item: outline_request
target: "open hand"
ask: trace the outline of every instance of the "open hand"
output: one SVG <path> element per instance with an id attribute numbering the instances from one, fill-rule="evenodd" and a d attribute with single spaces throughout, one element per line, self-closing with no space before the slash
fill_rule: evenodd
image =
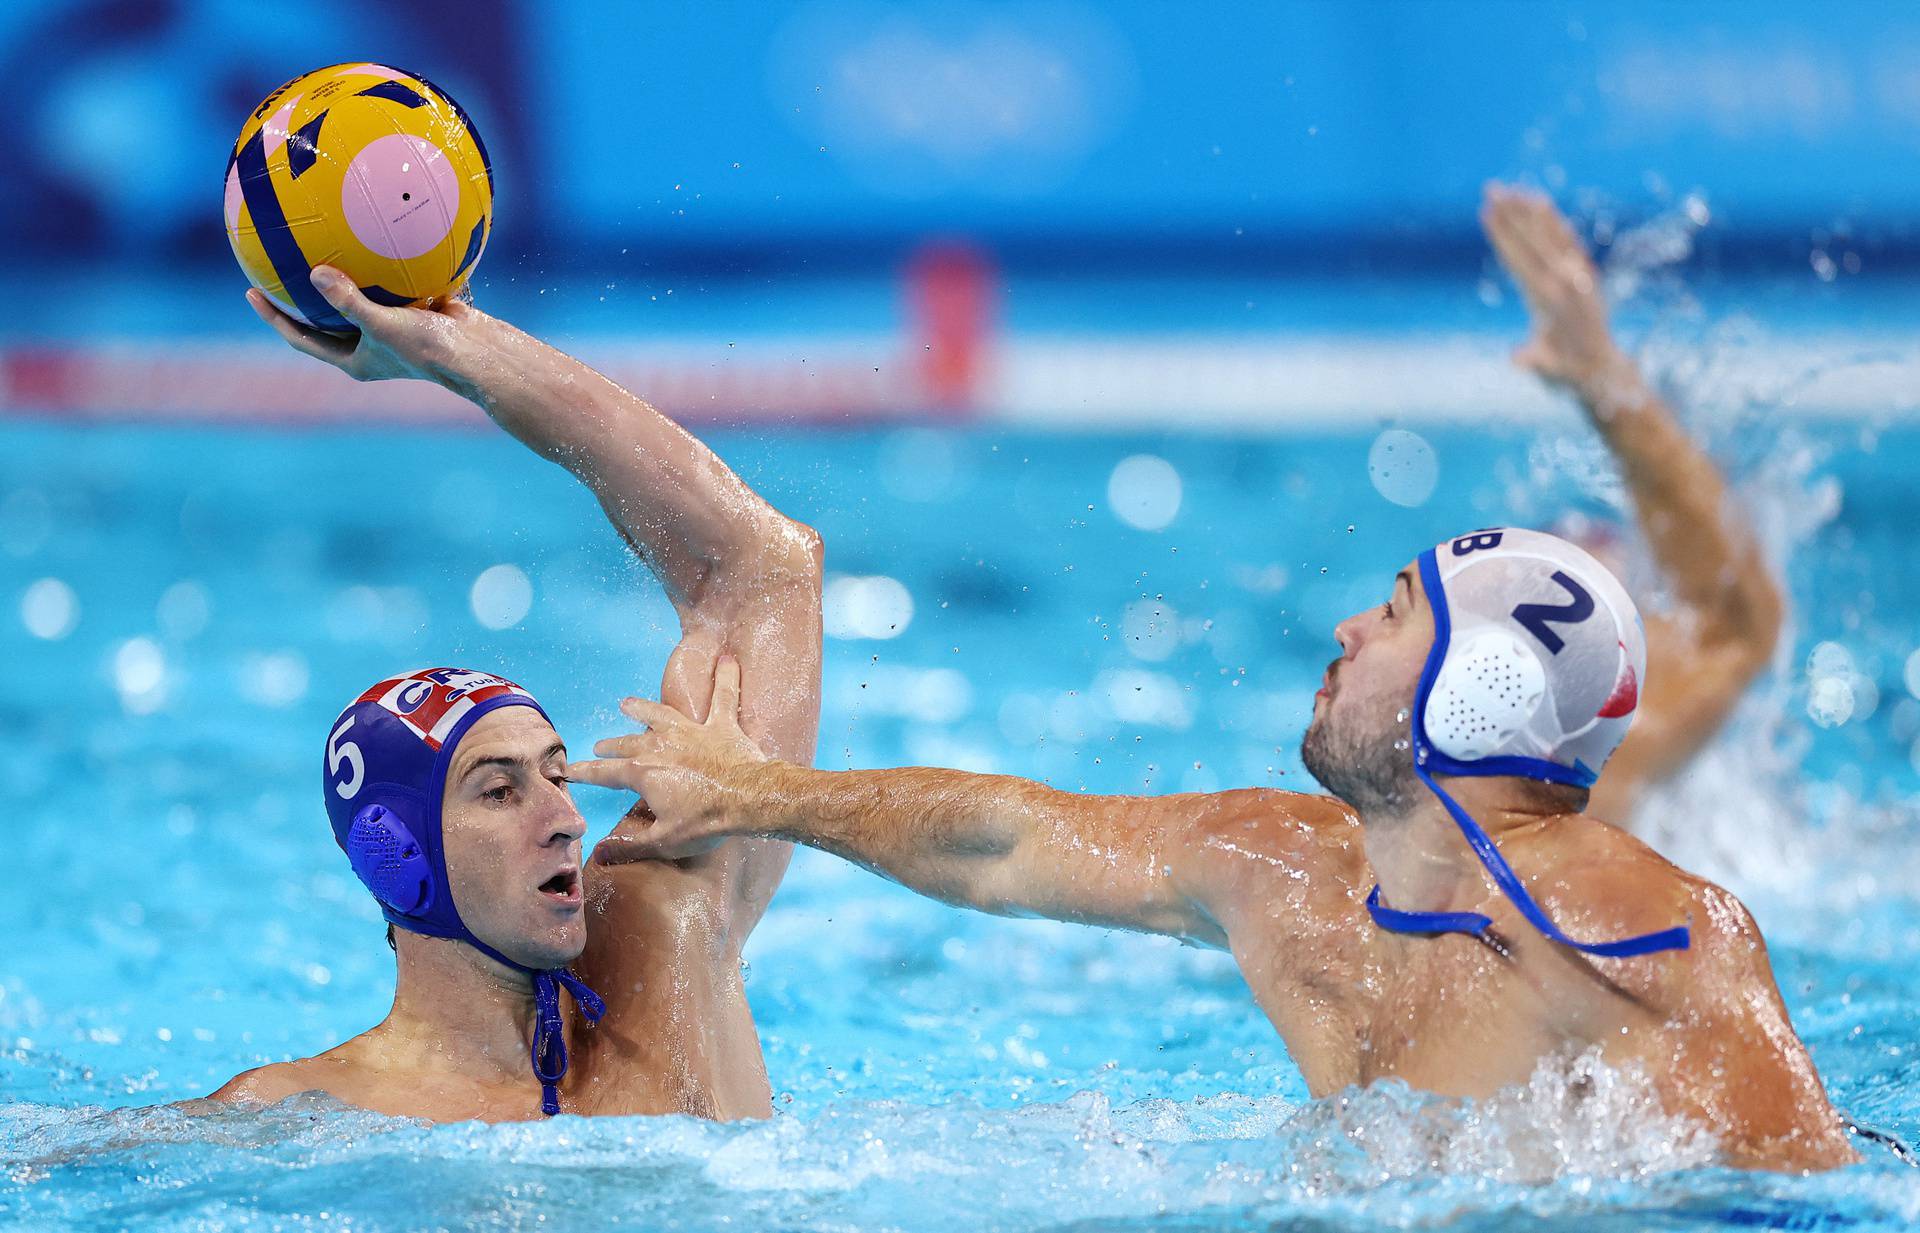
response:
<path id="1" fill-rule="evenodd" d="M 428 307 L 378 305 L 366 297 L 345 274 L 324 264 L 312 270 L 312 283 L 329 304 L 361 331 L 357 338 L 338 336 L 304 325 L 280 310 L 259 289 L 249 289 L 247 299 L 254 311 L 294 349 L 334 366 L 360 382 L 410 377 L 436 381 L 444 379 L 461 337 L 482 315 L 463 299 L 453 299 Z"/>
<path id="2" fill-rule="evenodd" d="M 596 849 L 593 860 L 604 865 L 647 859 L 681 859 L 708 851 L 744 827 L 742 777 L 767 758 L 739 726 L 740 669 L 737 659 L 722 655 L 717 666 L 708 720 L 699 724 L 668 705 L 636 698 L 623 699 L 621 710 L 647 728 L 646 732 L 599 741 L 593 749 L 599 760 L 569 764 L 568 775 L 572 781 L 640 793 L 647 808 L 630 813 Z"/>
<path id="3" fill-rule="evenodd" d="M 1569 386 L 1582 395 L 1597 393 L 1623 362 L 1611 336 L 1599 274 L 1586 249 L 1551 200 L 1541 194 L 1497 183 L 1487 184 L 1479 219 L 1501 262 L 1520 289 L 1532 317 L 1532 335 L 1513 355 L 1516 364 L 1555 384 Z"/>

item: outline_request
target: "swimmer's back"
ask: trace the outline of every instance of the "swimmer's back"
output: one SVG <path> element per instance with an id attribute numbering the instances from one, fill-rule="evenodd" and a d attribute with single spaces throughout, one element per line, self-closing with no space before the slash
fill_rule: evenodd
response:
<path id="1" fill-rule="evenodd" d="M 1730 891 L 1673 865 L 1629 833 L 1591 818 L 1576 818 L 1571 842 L 1556 843 L 1553 865 L 1532 880 L 1558 919 L 1585 924 L 1592 934 L 1615 936 L 1676 919 L 1686 920 L 1692 939 L 1688 950 L 1630 959 L 1591 960 L 1594 971 L 1621 991 L 1618 999 L 1608 998 L 1595 1034 L 1610 1060 L 1638 1065 L 1667 1093 L 1667 1109 L 1723 1128 L 1721 1148 L 1731 1163 L 1760 1168 L 1824 1168 L 1857 1159 L 1780 996 L 1762 933 L 1746 906 Z"/>

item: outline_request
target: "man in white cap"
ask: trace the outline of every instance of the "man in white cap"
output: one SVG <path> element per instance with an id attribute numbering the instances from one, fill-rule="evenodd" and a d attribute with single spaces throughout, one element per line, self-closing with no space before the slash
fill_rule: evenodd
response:
<path id="1" fill-rule="evenodd" d="M 1584 813 L 1593 783 L 1630 724 L 1646 674 L 1645 636 L 1631 598 L 1587 551 L 1548 534 L 1503 528 L 1464 534 L 1427 551 L 1394 578 L 1386 602 L 1342 621 L 1301 755 L 1330 797 L 1255 788 L 1201 796 L 1085 797 L 1019 779 L 923 768 L 828 772 L 768 759 L 721 707 L 702 724 L 659 704 L 628 698 L 623 709 L 649 731 L 600 743 L 602 760 L 569 765 L 573 780 L 641 792 L 658 821 L 626 824 L 595 853 L 601 863 L 677 855 L 732 836 L 776 837 L 829 850 L 948 903 L 989 911 L 1139 929 L 1229 950 L 1316 1096 L 1387 1077 L 1446 1096 L 1481 1097 L 1583 1056 L 1644 1076 L 1668 1111 L 1708 1128 L 1730 1165 L 1804 1171 L 1855 1160 L 1846 1129 L 1788 1019 L 1756 924 L 1733 895 L 1670 864 L 1630 835 Z"/>

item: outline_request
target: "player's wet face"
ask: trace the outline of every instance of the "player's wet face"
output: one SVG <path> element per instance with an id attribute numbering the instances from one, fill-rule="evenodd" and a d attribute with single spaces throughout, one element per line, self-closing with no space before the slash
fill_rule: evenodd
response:
<path id="1" fill-rule="evenodd" d="M 508 705 L 484 715 L 462 739 L 450 767 L 444 793 L 442 833 L 450 888 L 461 916 L 477 938 L 517 962 L 536 970 L 561 966 L 578 957 L 585 944 L 581 841 L 586 826 L 573 802 L 565 778 L 566 752 L 553 727 L 531 707 Z"/>
<path id="2" fill-rule="evenodd" d="M 1412 771 L 1411 712 L 1420 674 L 1433 642 L 1434 623 L 1414 565 L 1396 575 L 1387 601 L 1344 620 L 1334 632 L 1343 653 L 1327 669 L 1302 746 L 1302 763 L 1330 792 L 1360 810 L 1392 809 L 1406 800 L 1416 781 Z"/>

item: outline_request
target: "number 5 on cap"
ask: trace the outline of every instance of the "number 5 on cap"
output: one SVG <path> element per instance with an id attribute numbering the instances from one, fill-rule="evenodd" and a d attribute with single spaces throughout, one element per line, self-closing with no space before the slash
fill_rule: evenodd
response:
<path id="1" fill-rule="evenodd" d="M 340 739 L 354 723 L 354 717 L 348 716 L 330 735 L 327 748 L 329 772 L 337 774 L 343 763 L 351 763 L 351 776 L 335 785 L 337 793 L 342 799 L 349 800 L 356 795 L 363 783 L 364 771 L 364 759 L 358 745 L 350 742 L 342 743 Z"/>

